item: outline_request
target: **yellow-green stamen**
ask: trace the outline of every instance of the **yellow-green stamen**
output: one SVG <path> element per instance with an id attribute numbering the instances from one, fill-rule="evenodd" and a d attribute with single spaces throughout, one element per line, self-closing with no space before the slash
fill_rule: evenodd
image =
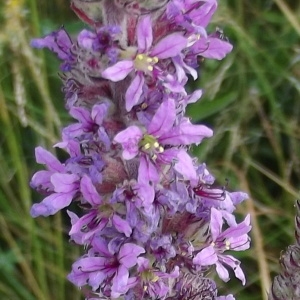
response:
<path id="1" fill-rule="evenodd" d="M 161 146 L 155 137 L 151 135 L 147 135 L 147 133 L 141 140 L 139 144 L 140 147 L 143 151 L 148 153 L 152 160 L 156 160 L 157 158 L 157 154 L 159 153 L 163 153 L 164 151 L 164 150 L 163 146 Z"/>
<path id="2" fill-rule="evenodd" d="M 156 57 L 149 57 L 148 55 L 144 54 L 137 54 L 135 59 L 134 61 L 134 65 L 136 69 L 145 72 L 153 71 L 153 65 L 154 65 L 158 62 L 158 58 Z"/>

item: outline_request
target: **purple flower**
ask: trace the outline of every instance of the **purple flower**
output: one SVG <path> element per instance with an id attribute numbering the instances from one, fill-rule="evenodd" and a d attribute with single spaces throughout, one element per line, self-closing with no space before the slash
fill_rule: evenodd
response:
<path id="1" fill-rule="evenodd" d="M 73 62 L 74 62 L 74 56 L 72 55 L 71 48 L 73 44 L 68 34 L 63 27 L 62 28 L 49 34 L 42 38 L 37 38 L 32 40 L 31 42 L 31 46 L 35 48 L 47 48 L 53 52 L 57 54 L 58 58 L 64 61 L 64 62 L 61 66 L 61 70 L 65 72 L 71 70 Z"/>
<path id="2" fill-rule="evenodd" d="M 79 34 L 77 39 L 78 41 L 78 45 L 82 48 L 95 52 L 99 52 L 103 55 L 107 55 L 109 59 L 109 63 L 115 63 L 119 54 L 119 50 L 116 44 L 117 39 L 119 34 L 121 33 L 121 29 L 117 26 L 105 26 L 97 29 L 96 33 L 86 30 L 82 30 Z"/>
<path id="3" fill-rule="evenodd" d="M 130 210 L 130 205 L 135 206 L 140 212 L 143 211 L 146 213 L 150 211 L 154 200 L 155 192 L 154 187 L 146 183 L 139 183 L 135 181 L 125 182 L 123 187 L 116 189 L 112 197 L 112 202 L 116 201 L 120 202 L 124 202 L 128 209 Z"/>
<path id="4" fill-rule="evenodd" d="M 195 55 L 195 56 L 199 55 L 205 58 L 221 60 L 222 59 L 229 53 L 231 52 L 233 47 L 232 46 L 228 41 L 220 39 L 220 37 L 217 37 L 214 33 L 213 35 L 209 35 L 208 37 L 201 38 L 191 46 L 187 53 L 187 55 Z"/>
<path id="5" fill-rule="evenodd" d="M 187 0 L 174 0 L 169 2 L 167 9 L 167 16 L 170 21 L 171 22 L 188 30 L 192 32 L 199 32 L 201 29 L 206 27 L 210 21 L 212 16 L 216 10 L 217 6 L 217 1 L 215 0 L 200 1 L 194 0 L 191 1 Z"/>
<path id="6" fill-rule="evenodd" d="M 95 104 L 90 111 L 82 107 L 72 107 L 69 114 L 80 122 L 68 126 L 63 129 L 62 135 L 64 142 L 75 139 L 88 141 L 90 139 L 94 139 L 94 134 L 97 133 L 98 135 L 97 141 L 101 142 L 106 150 L 109 152 L 111 143 L 110 139 L 104 127 L 103 126 L 103 122 L 107 115 L 109 107 L 108 103 Z"/>
<path id="7" fill-rule="evenodd" d="M 157 296 L 162 298 L 166 297 L 169 291 L 168 280 L 172 278 L 173 279 L 179 277 L 179 267 L 175 266 L 174 270 L 170 273 L 163 272 L 159 271 L 154 268 L 151 268 L 150 261 L 143 257 L 139 257 L 137 260 L 138 265 L 139 279 L 141 281 L 141 285 L 144 289 L 146 295 L 152 297 L 157 297 Z"/>
<path id="8" fill-rule="evenodd" d="M 37 147 L 35 150 L 35 155 L 37 163 L 43 164 L 47 166 L 48 171 L 40 171 L 36 172 L 32 178 L 30 183 L 31 187 L 37 189 L 41 192 L 48 193 L 52 191 L 54 189 L 52 184 L 50 180 L 52 175 L 56 173 L 63 173 L 66 171 L 64 165 L 60 163 L 60 161 L 51 153 L 41 147 Z"/>
<path id="9" fill-rule="evenodd" d="M 42 216 L 47 216 L 52 215 L 56 213 L 60 210 L 68 206 L 71 202 L 75 195 L 78 191 L 79 183 L 79 177 L 75 174 L 67 174 L 66 169 L 52 154 L 40 147 L 36 147 L 36 156 L 37 162 L 44 164 L 48 167 L 49 171 L 40 171 L 36 173 L 33 177 L 31 181 L 31 186 L 36 188 L 50 195 L 45 198 L 41 203 L 34 204 L 31 209 L 30 213 L 33 217 Z"/>
<path id="10" fill-rule="evenodd" d="M 91 111 L 81 107 L 75 107 L 71 108 L 70 113 L 71 116 L 79 121 L 81 123 L 74 124 L 69 126 L 64 129 L 63 134 L 67 135 L 71 137 L 77 137 L 85 133 L 89 132 L 93 132 L 98 129 L 98 127 L 102 125 L 103 121 L 107 114 L 108 108 L 108 103 L 102 103 L 100 104 L 94 105 Z"/>
<path id="11" fill-rule="evenodd" d="M 104 239 L 100 238 L 93 241 L 93 251 L 90 251 L 88 256 L 83 257 L 73 264 L 72 268 L 72 272 L 68 275 L 68 279 L 73 283 L 79 287 L 89 284 L 95 292 L 103 284 L 109 284 L 111 287 L 111 295 L 114 299 L 126 293 L 131 286 L 137 280 L 133 277 L 130 277 L 129 270 L 137 264 L 137 260 L 139 255 L 145 252 L 143 248 L 137 245 L 130 243 L 126 243 L 121 246 L 119 250 L 108 245 Z"/>
<path id="12" fill-rule="evenodd" d="M 111 226 L 112 226 L 118 231 L 124 233 L 127 237 L 131 235 L 132 230 L 127 221 L 121 218 L 115 211 L 113 205 L 105 204 L 93 184 L 90 178 L 85 174 L 80 183 L 80 191 L 83 197 L 82 203 L 86 203 L 90 205 L 90 210 L 82 217 L 73 222 L 71 231 L 69 233 L 70 236 L 77 236 L 80 232 L 82 239 L 80 244 L 84 244 L 91 240 L 97 234 L 111 222 Z"/>
<path id="13" fill-rule="evenodd" d="M 204 125 L 192 125 L 187 118 L 183 118 L 178 125 L 175 126 L 176 112 L 175 103 L 173 99 L 167 98 L 160 106 L 147 127 L 147 132 L 143 133 L 139 127 L 135 126 L 131 126 L 117 134 L 114 139 L 117 142 L 122 144 L 123 150 L 123 158 L 128 160 L 133 158 L 140 154 L 141 156 L 139 173 L 141 181 L 149 181 L 156 182 L 159 180 L 158 175 L 159 169 L 165 164 L 169 164 L 176 160 L 174 168 L 180 173 L 190 179 L 196 178 L 196 173 L 191 159 L 183 149 L 179 149 L 175 147 L 170 147 L 166 149 L 162 146 L 167 145 L 175 146 L 182 145 L 188 145 L 192 143 L 200 143 L 203 138 L 212 136 L 212 131 Z"/>
<path id="14" fill-rule="evenodd" d="M 50 180 L 53 187 L 54 192 L 49 196 L 45 198 L 41 203 L 35 204 L 32 207 L 30 212 L 33 217 L 42 216 L 47 216 L 52 215 L 56 213 L 60 210 L 70 205 L 70 204 L 78 190 L 79 177 L 74 174 L 60 174 L 56 173 L 51 176 Z"/>
<path id="15" fill-rule="evenodd" d="M 220 278 L 226 282 L 229 280 L 229 274 L 224 265 L 231 267 L 234 270 L 236 277 L 240 279 L 244 286 L 245 282 L 245 276 L 240 266 L 240 262 L 231 255 L 224 255 L 223 252 L 229 250 L 239 251 L 247 249 L 250 247 L 250 239 L 247 233 L 251 230 L 250 221 L 250 216 L 248 215 L 243 222 L 235 226 L 235 221 L 229 218 L 226 219 L 234 223 L 222 233 L 223 218 L 222 213 L 212 207 L 211 212 L 211 233 L 212 241 L 210 245 L 202 250 L 194 257 L 193 261 L 194 265 L 207 266 L 215 264 L 217 272 Z"/>
<path id="16" fill-rule="evenodd" d="M 108 68 L 102 72 L 102 76 L 115 82 L 124 79 L 130 72 L 135 70 L 136 74 L 128 88 L 125 97 L 127 111 L 131 110 L 133 106 L 137 104 L 142 94 L 145 81 L 144 75 L 148 75 L 152 76 L 156 71 L 156 65 L 160 59 L 164 59 L 176 56 L 186 47 L 187 39 L 180 33 L 173 33 L 163 38 L 154 46 L 152 46 L 153 41 L 152 24 L 150 15 L 142 18 L 137 25 L 137 42 L 138 46 L 132 58 L 127 60 L 123 60 Z"/>
<path id="17" fill-rule="evenodd" d="M 157 236 L 152 238 L 150 242 L 150 247 L 153 253 L 157 260 L 158 261 L 166 261 L 170 259 L 171 258 L 176 256 L 176 251 L 173 245 L 172 244 L 172 237 L 169 235 L 164 235 L 162 236 Z"/>

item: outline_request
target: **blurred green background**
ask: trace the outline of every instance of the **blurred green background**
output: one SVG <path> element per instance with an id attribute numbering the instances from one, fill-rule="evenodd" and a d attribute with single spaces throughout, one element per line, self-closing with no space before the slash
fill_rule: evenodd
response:
<path id="1" fill-rule="evenodd" d="M 294 241 L 294 201 L 299 198 L 300 168 L 300 7 L 299 1 L 219 0 L 219 9 L 211 25 L 212 31 L 217 26 L 222 28 L 234 46 L 233 52 L 221 62 L 205 60 L 201 68 L 199 81 L 190 83 L 190 90 L 201 86 L 205 91 L 205 96 L 188 111 L 194 122 L 204 123 L 214 128 L 215 135 L 193 151 L 200 161 L 206 161 L 209 168 L 222 185 L 229 179 L 229 190 L 244 190 L 252 197 L 240 206 L 237 212 L 241 218 L 249 212 L 252 216 L 252 248 L 247 252 L 237 254 L 246 273 L 247 283 L 244 288 L 234 277 L 229 283 L 219 283 L 223 293 L 232 293 L 240 300 L 265 300 L 272 279 L 279 270 L 278 259 L 281 251 Z M 53 144 L 58 141 L 61 127 L 71 121 L 65 112 L 58 71 L 59 63 L 51 52 L 30 49 L 29 42 L 31 38 L 41 36 L 59 28 L 63 23 L 67 30 L 74 34 L 84 27 L 69 8 L 69 2 L 65 0 L 40 1 L 36 0 L 2 0 L 0 4 L 0 159 L 0 298 L 10 300 L 70 300 L 81 299 L 80 292 L 65 279 L 73 261 L 82 251 L 68 242 L 69 225 L 64 212 L 53 217 L 32 219 L 29 214 L 32 202 L 41 200 L 41 196 L 33 192 L 28 185 L 31 175 L 41 167 L 35 163 L 34 148 L 39 144 L 51 150 Z"/>

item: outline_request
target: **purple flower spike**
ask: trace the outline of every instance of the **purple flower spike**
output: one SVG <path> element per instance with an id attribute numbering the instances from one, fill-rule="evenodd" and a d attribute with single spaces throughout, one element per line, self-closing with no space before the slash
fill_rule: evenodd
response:
<path id="1" fill-rule="evenodd" d="M 198 61 L 204 59 L 223 59 L 233 48 L 221 30 L 209 34 L 206 29 L 217 7 L 217 0 L 179 0 L 125 1 L 121 0 L 93 1 L 73 1 L 71 7 L 80 18 L 93 26 L 88 30 L 84 28 L 73 42 L 63 28 L 40 39 L 33 39 L 32 46 L 39 48 L 48 48 L 62 60 L 61 75 L 67 110 L 74 121 L 62 129 L 61 139 L 54 146 L 66 151 L 67 159 L 63 161 L 58 160 L 55 155 L 40 147 L 36 147 L 36 161 L 45 167 L 33 175 L 30 185 L 46 197 L 39 203 L 33 204 L 30 212 L 33 217 L 52 215 L 67 207 L 71 225 L 69 236 L 74 243 L 82 247 L 84 254 L 73 263 L 68 279 L 84 292 L 86 300 L 112 299 L 133 300 L 201 299 L 234 300 L 233 295 L 219 296 L 216 283 L 210 277 L 212 267 L 225 283 L 230 279 L 228 269 L 232 269 L 244 286 L 246 279 L 238 260 L 225 252 L 244 251 L 250 247 L 249 232 L 251 228 L 249 215 L 241 223 L 237 223 L 234 213 L 237 206 L 249 196 L 245 192 L 228 192 L 225 186 L 219 188 L 204 162 L 199 162 L 188 152 L 192 145 L 198 145 L 214 135 L 212 129 L 202 124 L 194 124 L 185 114 L 188 104 L 197 102 L 203 94 L 201 89 L 188 93 L 186 87 L 189 77 L 195 80 L 198 75 Z"/>

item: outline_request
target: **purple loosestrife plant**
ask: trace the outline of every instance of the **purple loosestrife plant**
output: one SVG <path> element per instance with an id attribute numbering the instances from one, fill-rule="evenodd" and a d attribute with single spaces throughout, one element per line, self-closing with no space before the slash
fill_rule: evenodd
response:
<path id="1" fill-rule="evenodd" d="M 227 252 L 249 249 L 250 239 L 248 235 L 251 228 L 249 215 L 240 224 L 235 221 L 234 211 L 237 205 L 247 198 L 247 194 L 240 192 L 229 192 L 224 188 L 213 188 L 214 178 L 204 163 L 200 164 L 187 152 L 190 146 L 212 136 L 212 130 L 204 125 L 193 125 L 185 114 L 186 106 L 198 100 L 203 93 L 199 89 L 188 95 L 185 88 L 190 74 L 196 80 L 199 58 L 221 59 L 232 50 L 232 46 L 218 31 L 208 35 L 206 28 L 217 7 L 216 0 L 125 1 L 115 0 L 105 0 L 93 2 L 74 0 L 71 7 L 82 19 L 92 25 L 92 30 L 82 30 L 73 41 L 63 27 L 43 38 L 33 39 L 32 46 L 39 48 L 45 47 L 55 52 L 60 60 L 66 107 L 76 121 L 62 130 L 62 139 L 54 146 L 64 149 L 70 157 L 63 163 L 42 147 L 36 147 L 36 162 L 46 165 L 46 170 L 37 172 L 32 178 L 31 186 L 47 196 L 42 201 L 32 206 L 31 213 L 33 217 L 53 215 L 73 202 L 80 207 L 80 215 L 68 210 L 72 226 L 69 233 L 71 240 L 83 247 L 86 253 L 74 263 L 68 278 L 77 287 L 87 286 L 86 299 L 122 299 L 126 300 L 157 299 L 234 299 L 233 295 L 219 296 L 215 282 L 207 276 L 210 269 L 215 266 L 216 272 L 225 283 L 230 279 L 228 269 L 232 269 L 236 277 L 245 285 L 245 277 L 238 260 Z"/>

